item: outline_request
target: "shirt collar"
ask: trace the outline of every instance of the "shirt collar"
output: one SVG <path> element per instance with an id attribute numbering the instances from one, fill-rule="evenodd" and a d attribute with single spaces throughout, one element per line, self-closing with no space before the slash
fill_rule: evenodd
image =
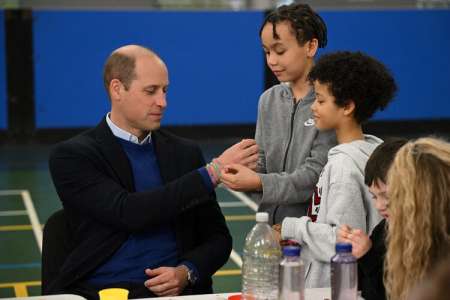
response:
<path id="1" fill-rule="evenodd" d="M 114 124 L 110 118 L 110 114 L 109 112 L 106 116 L 106 121 L 114 136 L 115 136 L 121 139 L 131 142 L 135 144 L 142 145 L 151 143 L 151 132 L 140 142 L 139 143 L 138 137 L 120 128 L 116 125 Z"/>

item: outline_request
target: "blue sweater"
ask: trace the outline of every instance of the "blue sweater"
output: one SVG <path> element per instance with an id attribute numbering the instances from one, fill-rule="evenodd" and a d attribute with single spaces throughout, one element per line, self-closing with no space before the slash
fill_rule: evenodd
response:
<path id="1" fill-rule="evenodd" d="M 171 224 L 167 223 L 159 226 L 150 228 L 145 232 L 137 234 L 131 234 L 128 239 L 106 263 L 97 268 L 88 281 L 97 286 L 101 286 L 121 282 L 129 282 L 142 283 L 149 278 L 144 272 L 146 268 L 156 268 L 160 266 L 175 266 L 178 264 L 175 234 Z M 151 143 L 140 145 L 118 138 L 118 140 L 126 153 L 131 164 L 134 179 L 134 183 L 136 192 L 147 191 L 163 185 L 157 160 L 153 147 Z"/>

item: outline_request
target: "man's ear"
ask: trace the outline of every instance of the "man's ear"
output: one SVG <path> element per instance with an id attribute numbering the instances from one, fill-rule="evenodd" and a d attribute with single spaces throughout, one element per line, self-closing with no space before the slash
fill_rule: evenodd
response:
<path id="1" fill-rule="evenodd" d="M 109 89 L 111 100 L 120 100 L 121 98 L 122 91 L 124 87 L 120 80 L 116 79 L 112 79 L 114 80 L 111 80 L 109 85 Z"/>
<path id="2" fill-rule="evenodd" d="M 308 41 L 306 45 L 307 47 L 307 55 L 309 58 L 313 58 L 316 54 L 318 49 L 318 40 L 315 38 L 314 38 L 309 41 Z"/>
<path id="3" fill-rule="evenodd" d="M 345 103 L 344 110 L 344 115 L 346 116 L 350 116 L 354 113 L 355 109 L 355 102 L 352 100 L 350 100 L 346 105 Z"/>

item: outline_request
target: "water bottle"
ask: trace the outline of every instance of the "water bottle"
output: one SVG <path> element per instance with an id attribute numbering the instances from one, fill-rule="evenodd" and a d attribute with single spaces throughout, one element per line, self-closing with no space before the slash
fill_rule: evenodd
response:
<path id="1" fill-rule="evenodd" d="M 294 246 L 288 246 L 283 248 L 283 254 L 284 258 L 280 264 L 280 300 L 305 300 L 304 283 L 304 264 L 300 257 L 300 247 Z"/>
<path id="2" fill-rule="evenodd" d="M 276 300 L 278 296 L 279 270 L 279 266 L 281 255 L 279 243 L 276 239 L 273 230 L 268 224 L 268 213 L 261 212 L 256 214 L 256 224 L 246 237 L 244 249 L 242 273 L 242 299 L 263 300 Z"/>
<path id="3" fill-rule="evenodd" d="M 331 259 L 331 300 L 357 300 L 357 260 L 352 254 L 352 245 L 348 243 L 336 243 L 336 254 Z"/>

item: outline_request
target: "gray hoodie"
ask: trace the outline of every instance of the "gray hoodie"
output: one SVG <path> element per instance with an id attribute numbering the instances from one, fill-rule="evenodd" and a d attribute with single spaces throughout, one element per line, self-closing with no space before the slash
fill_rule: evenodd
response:
<path id="1" fill-rule="evenodd" d="M 260 98 L 255 138 L 260 150 L 257 170 L 262 182 L 262 193 L 253 193 L 252 196 L 259 205 L 259 211 L 266 211 L 270 214 L 269 223 L 279 223 L 287 216 L 293 216 L 297 217 L 304 216 L 321 171 L 327 160 L 327 154 L 330 148 L 336 145 L 336 140 L 334 132 L 319 132 L 314 125 L 314 119 L 310 108 L 315 98 L 313 89 L 302 99 L 295 104 L 294 98 L 289 84 L 281 83 L 265 91 Z"/>
<path id="2" fill-rule="evenodd" d="M 353 228 L 359 228 L 369 234 L 382 218 L 374 206 L 370 192 L 364 182 L 364 168 L 369 157 L 382 140 L 374 136 L 365 135 L 365 140 L 359 140 L 339 145 L 329 150 L 328 161 L 321 174 L 307 216 L 299 218 L 285 218 L 282 224 L 282 237 L 296 239 L 302 246 L 302 252 L 301 257 L 305 260 L 306 280 L 306 288 L 330 287 L 330 259 L 335 254 L 336 232 L 340 225 L 347 224 Z"/>

